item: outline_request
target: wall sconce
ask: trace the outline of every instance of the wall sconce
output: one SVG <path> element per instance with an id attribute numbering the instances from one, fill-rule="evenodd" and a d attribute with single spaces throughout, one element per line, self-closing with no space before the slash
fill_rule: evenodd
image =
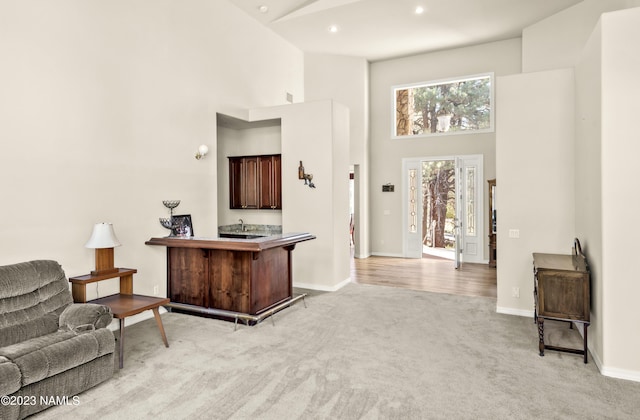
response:
<path id="1" fill-rule="evenodd" d="M 195 155 L 195 157 L 198 161 L 199 160 L 205 157 L 207 154 L 209 150 L 208 146 L 207 146 L 203 144 L 199 146 L 198 151 Z"/>
<path id="2" fill-rule="evenodd" d="M 91 271 L 91 275 L 95 276 L 114 273 L 118 271 L 118 269 L 114 267 L 114 247 L 122 245 L 116 236 L 111 223 L 99 223 L 95 224 L 90 238 L 85 245 L 86 248 L 95 248 L 95 261 L 96 269 Z"/>
<path id="3" fill-rule="evenodd" d="M 313 176 L 314 175 L 305 173 L 305 170 L 301 160 L 300 163 L 298 170 L 298 175 L 299 179 L 304 179 L 305 183 L 305 185 L 307 185 L 311 188 L 315 188 L 315 184 L 312 182 Z"/>

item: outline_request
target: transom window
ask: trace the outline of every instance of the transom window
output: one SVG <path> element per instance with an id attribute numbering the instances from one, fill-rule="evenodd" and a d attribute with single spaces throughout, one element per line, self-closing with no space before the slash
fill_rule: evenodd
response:
<path id="1" fill-rule="evenodd" d="M 464 132 L 493 131 L 493 103 L 492 74 L 483 74 L 464 78 L 452 79 L 393 87 L 393 95 L 395 123 L 393 137 L 415 136 L 424 136 L 442 134 L 458 134 Z"/>

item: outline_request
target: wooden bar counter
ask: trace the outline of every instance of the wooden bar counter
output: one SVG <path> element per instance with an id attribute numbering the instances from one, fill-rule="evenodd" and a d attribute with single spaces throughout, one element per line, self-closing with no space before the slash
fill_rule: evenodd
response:
<path id="1" fill-rule="evenodd" d="M 292 253 L 297 243 L 316 238 L 308 233 L 291 233 L 248 239 L 223 238 L 174 237 L 152 238 L 145 244 L 167 247 L 167 292 L 171 302 L 184 311 L 192 308 L 193 312 L 203 312 L 208 309 L 224 312 L 254 315 L 258 315 L 292 298 Z"/>

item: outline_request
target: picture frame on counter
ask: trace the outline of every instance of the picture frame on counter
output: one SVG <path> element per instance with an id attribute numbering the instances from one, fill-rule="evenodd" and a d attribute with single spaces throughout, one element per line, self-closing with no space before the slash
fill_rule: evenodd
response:
<path id="1" fill-rule="evenodd" d="M 189 215 L 174 215 L 173 218 L 172 228 L 172 232 L 174 236 L 183 237 L 194 237 L 193 225 L 190 213 Z"/>

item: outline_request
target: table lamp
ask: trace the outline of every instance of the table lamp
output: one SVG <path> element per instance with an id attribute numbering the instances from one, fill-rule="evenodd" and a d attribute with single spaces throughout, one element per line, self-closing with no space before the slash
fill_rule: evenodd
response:
<path id="1" fill-rule="evenodd" d="M 118 269 L 114 267 L 114 247 L 121 245 L 114 232 L 113 225 L 110 223 L 97 223 L 94 226 L 91 236 L 85 245 L 86 248 L 95 248 L 95 259 L 96 269 L 90 274 L 94 276 L 114 273 L 118 271 Z"/>

